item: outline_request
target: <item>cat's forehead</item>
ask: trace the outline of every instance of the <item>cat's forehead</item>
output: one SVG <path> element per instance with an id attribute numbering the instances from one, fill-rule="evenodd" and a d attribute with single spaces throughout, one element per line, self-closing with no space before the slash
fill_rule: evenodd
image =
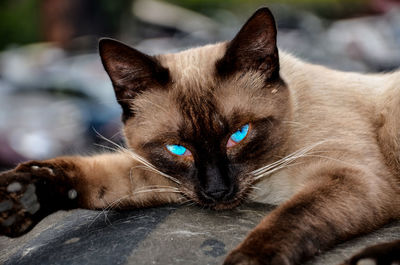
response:
<path id="1" fill-rule="evenodd" d="M 157 58 L 163 66 L 168 68 L 171 78 L 170 84 L 166 88 L 145 91 L 134 100 L 133 108 L 136 115 L 134 119 L 135 129 L 141 128 L 141 137 L 146 137 L 145 141 L 150 140 L 157 134 L 168 134 L 184 130 L 186 135 L 198 138 L 202 134 L 224 134 L 229 127 L 239 125 L 250 115 L 257 116 L 265 116 L 270 111 L 271 107 L 265 99 L 265 82 L 258 72 L 241 72 L 231 78 L 224 80 L 218 77 L 216 71 L 216 62 L 225 54 L 227 44 L 223 43 L 192 49 L 174 54 L 168 54 L 157 56 Z"/>
<path id="2" fill-rule="evenodd" d="M 172 86 L 179 90 L 194 89 L 211 89 L 215 82 L 215 67 L 216 61 L 223 57 L 226 50 L 227 43 L 218 43 L 220 44 L 208 45 L 202 47 L 194 48 L 177 53 L 159 55 L 157 58 L 163 66 L 169 69 L 170 76 L 173 83 Z"/>
<path id="3" fill-rule="evenodd" d="M 171 79 L 171 83 L 168 89 L 169 94 L 168 98 L 178 103 L 184 102 L 183 106 L 192 104 L 204 109 L 204 108 L 218 105 L 223 114 L 228 115 L 236 108 L 246 111 L 250 109 L 251 104 L 253 110 L 256 102 L 265 91 L 265 79 L 257 71 L 253 71 L 240 72 L 226 79 L 221 79 L 216 70 L 216 64 L 225 54 L 227 47 L 227 43 L 217 43 L 219 44 L 208 45 L 183 51 L 178 53 L 159 55 L 158 59 L 162 65 L 169 69 Z"/>
<path id="4" fill-rule="evenodd" d="M 135 123 L 139 123 L 141 128 L 145 128 L 147 135 L 151 135 L 155 132 L 177 132 L 184 126 L 188 130 L 195 132 L 199 127 L 204 128 L 205 125 L 219 129 L 214 126 L 220 124 L 221 118 L 218 113 L 218 103 L 215 97 L 216 78 L 215 77 L 215 64 L 218 59 L 222 57 L 226 49 L 226 44 L 216 44 L 188 50 L 172 54 L 165 54 L 157 56 L 157 60 L 165 67 L 169 70 L 171 82 L 163 89 L 149 90 L 137 97 L 134 102 L 135 113 L 137 114 Z"/>
<path id="5" fill-rule="evenodd" d="M 146 137 L 145 141 L 149 141 L 156 136 L 161 135 L 183 135 L 196 138 L 201 137 L 205 133 L 210 134 L 219 133 L 223 130 L 225 123 L 225 117 L 221 113 L 219 100 L 209 91 L 198 89 L 188 88 L 186 92 L 175 89 L 165 90 L 156 90 L 145 92 L 136 99 L 133 106 L 136 114 L 132 121 L 135 125 L 135 129 L 141 130 L 141 136 Z"/>

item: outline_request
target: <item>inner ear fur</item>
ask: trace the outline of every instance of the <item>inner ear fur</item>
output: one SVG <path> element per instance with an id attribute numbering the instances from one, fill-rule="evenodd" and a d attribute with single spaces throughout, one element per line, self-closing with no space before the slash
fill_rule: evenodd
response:
<path id="1" fill-rule="evenodd" d="M 169 70 L 161 65 L 154 57 L 147 55 L 120 42 L 109 38 L 104 38 L 99 41 L 99 51 L 102 63 L 112 82 L 118 103 L 120 104 L 123 110 L 123 121 L 134 115 L 130 107 L 131 100 L 135 98 L 137 94 L 142 92 L 147 89 L 165 86 L 169 81 Z"/>
<path id="2" fill-rule="evenodd" d="M 224 55 L 216 64 L 217 73 L 222 77 L 226 77 L 235 73 L 240 72 L 254 70 L 259 71 L 265 76 L 268 81 L 279 77 L 279 59 L 276 41 L 277 32 L 275 20 L 271 12 L 268 8 L 260 8 L 250 17 L 233 40 L 228 43 L 226 51 Z"/>

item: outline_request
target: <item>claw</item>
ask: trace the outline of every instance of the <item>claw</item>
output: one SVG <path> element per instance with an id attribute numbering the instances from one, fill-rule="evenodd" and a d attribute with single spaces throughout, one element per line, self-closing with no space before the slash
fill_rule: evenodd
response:
<path id="1" fill-rule="evenodd" d="M 40 167 L 36 165 L 35 165 L 31 166 L 32 171 L 33 170 L 37 170 L 41 168 Z"/>
<path id="2" fill-rule="evenodd" d="M 53 176 L 55 175 L 53 169 L 52 169 L 48 167 L 41 167 L 37 165 L 33 165 L 32 167 L 31 165 L 31 168 L 33 171 L 44 170 L 48 171 L 49 174 Z"/>
<path id="3" fill-rule="evenodd" d="M 54 173 L 53 169 L 49 168 L 46 168 L 50 175 L 54 175 Z"/>

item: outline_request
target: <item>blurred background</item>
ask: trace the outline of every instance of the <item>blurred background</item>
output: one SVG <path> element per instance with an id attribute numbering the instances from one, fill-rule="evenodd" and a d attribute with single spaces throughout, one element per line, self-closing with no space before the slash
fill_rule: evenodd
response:
<path id="1" fill-rule="evenodd" d="M 79 153 L 86 154 L 97 152 L 110 146 L 100 135 L 118 143 L 122 141 L 121 134 L 120 109 L 115 100 L 111 84 L 102 67 L 97 52 L 97 43 L 100 36 L 116 38 L 150 54 L 178 51 L 189 47 L 231 39 L 248 17 L 260 6 L 267 6 L 271 8 L 277 20 L 279 30 L 278 45 L 302 58 L 339 69 L 367 72 L 376 71 L 390 71 L 400 66 L 400 2 L 393 0 L 285 0 L 279 1 L 241 0 L 63 0 L 0 0 L 0 169 L 10 168 L 19 162 L 30 159 L 44 159 L 60 155 Z"/>

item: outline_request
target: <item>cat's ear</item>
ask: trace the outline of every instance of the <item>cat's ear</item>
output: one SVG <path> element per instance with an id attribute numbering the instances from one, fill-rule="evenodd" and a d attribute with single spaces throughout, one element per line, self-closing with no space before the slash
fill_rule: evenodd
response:
<path id="1" fill-rule="evenodd" d="M 254 70 L 262 72 L 268 80 L 279 77 L 279 64 L 278 51 L 276 41 L 277 31 L 274 17 L 268 8 L 260 8 L 251 16 L 233 40 L 228 43 L 226 51 L 224 55 L 216 64 L 218 74 L 224 77 L 228 76 L 237 72 L 241 72 L 250 70 Z"/>
<path id="2" fill-rule="evenodd" d="M 131 109 L 130 103 L 135 96 L 147 89 L 152 88 L 165 86 L 169 80 L 169 73 L 168 69 L 161 66 L 159 62 L 153 57 L 140 52 L 120 42 L 108 38 L 104 38 L 99 41 L 99 51 L 103 65 L 111 80 L 113 85 L 118 103 L 120 104 L 123 110 L 123 121 L 134 115 Z"/>

